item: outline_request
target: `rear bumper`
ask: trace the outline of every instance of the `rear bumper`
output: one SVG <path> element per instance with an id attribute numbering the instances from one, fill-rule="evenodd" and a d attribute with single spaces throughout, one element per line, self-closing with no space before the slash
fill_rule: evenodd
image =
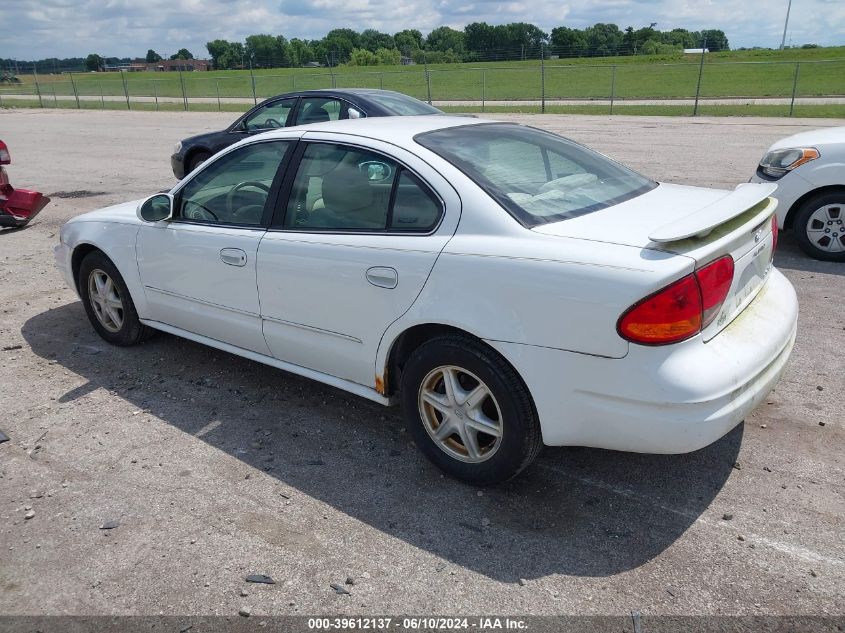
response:
<path id="1" fill-rule="evenodd" d="M 798 307 L 796 295 L 789 281 L 775 269 L 754 301 L 716 337 L 705 343 L 700 335 L 683 343 L 664 347 L 631 346 L 628 355 L 617 360 L 517 344 L 489 342 L 510 360 L 531 390 L 540 418 L 545 445 L 577 445 L 646 453 L 683 453 L 697 450 L 719 439 L 745 418 L 767 395 L 782 376 L 795 341 Z"/>

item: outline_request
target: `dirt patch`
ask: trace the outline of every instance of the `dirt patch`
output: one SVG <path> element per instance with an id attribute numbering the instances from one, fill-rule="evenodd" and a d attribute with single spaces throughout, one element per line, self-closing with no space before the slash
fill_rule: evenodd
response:
<path id="1" fill-rule="evenodd" d="M 61 191 L 48 194 L 48 196 L 52 198 L 69 199 L 76 199 L 100 196 L 109 194 L 108 192 L 102 191 L 78 190 L 72 191 Z"/>

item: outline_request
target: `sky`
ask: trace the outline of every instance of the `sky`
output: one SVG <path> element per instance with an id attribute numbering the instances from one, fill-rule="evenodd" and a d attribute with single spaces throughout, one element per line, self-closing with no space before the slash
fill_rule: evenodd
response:
<path id="1" fill-rule="evenodd" d="M 514 2 L 422 0 L 157 0 L 1 0 L 4 31 L 0 44 L 0 58 L 27 59 L 82 57 L 93 51 L 104 56 L 127 57 L 144 56 L 150 47 L 166 57 L 185 46 L 198 58 L 207 57 L 206 42 L 218 38 L 241 41 L 248 35 L 262 33 L 312 39 L 321 37 L 333 28 L 348 27 L 360 31 L 370 27 L 390 33 L 414 27 L 425 33 L 443 24 L 459 29 L 472 22 L 483 21 L 493 24 L 521 21 L 533 23 L 549 33 L 554 26 L 581 28 L 600 22 L 616 23 L 622 29 L 630 25 L 639 28 L 656 21 L 659 30 L 716 28 L 725 31 L 732 48 L 756 46 L 779 47 L 788 0 L 593 0 Z M 845 45 L 845 0 L 793 0 L 786 44 Z"/>

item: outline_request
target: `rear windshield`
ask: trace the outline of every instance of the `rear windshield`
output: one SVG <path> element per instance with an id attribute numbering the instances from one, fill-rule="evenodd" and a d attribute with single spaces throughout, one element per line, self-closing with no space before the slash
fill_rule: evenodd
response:
<path id="1" fill-rule="evenodd" d="M 391 112 L 395 115 L 406 116 L 438 114 L 442 114 L 442 111 L 420 100 L 399 93 L 389 92 L 381 92 L 377 93 L 370 93 L 366 95 L 368 99 L 378 104 Z"/>
<path id="2" fill-rule="evenodd" d="M 415 141 L 439 155 L 464 172 L 524 225 L 529 227 L 573 218 L 629 200 L 654 188 L 656 183 L 617 163 L 577 143 L 537 129 L 511 124 L 478 124 L 443 129 L 416 135 Z"/>

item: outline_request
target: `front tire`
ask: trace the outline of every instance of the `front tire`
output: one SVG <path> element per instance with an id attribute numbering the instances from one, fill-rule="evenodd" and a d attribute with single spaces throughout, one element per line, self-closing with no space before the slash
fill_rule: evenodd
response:
<path id="1" fill-rule="evenodd" d="M 427 458 L 449 475 L 472 484 L 489 485 L 500 483 L 514 477 L 532 462 L 542 447 L 541 432 L 537 414 L 528 390 L 515 370 L 495 351 L 478 341 L 460 335 L 445 335 L 429 340 L 414 351 L 403 369 L 400 395 L 403 415 L 415 441 Z"/>
<path id="2" fill-rule="evenodd" d="M 845 260 L 845 189 L 815 195 L 805 201 L 797 211 L 792 225 L 799 246 L 808 256 L 820 260 L 841 262 Z"/>
<path id="3" fill-rule="evenodd" d="M 140 323 L 136 310 L 128 289 L 121 275 L 109 258 L 99 251 L 94 251 L 85 256 L 81 263 L 78 276 L 78 287 L 89 320 L 97 333 L 105 340 L 113 345 L 128 346 L 137 343 L 147 337 L 153 331 Z"/>
<path id="4" fill-rule="evenodd" d="M 191 155 L 189 160 L 187 164 L 186 176 L 195 170 L 205 162 L 211 157 L 211 153 L 204 151 L 197 151 Z"/>

